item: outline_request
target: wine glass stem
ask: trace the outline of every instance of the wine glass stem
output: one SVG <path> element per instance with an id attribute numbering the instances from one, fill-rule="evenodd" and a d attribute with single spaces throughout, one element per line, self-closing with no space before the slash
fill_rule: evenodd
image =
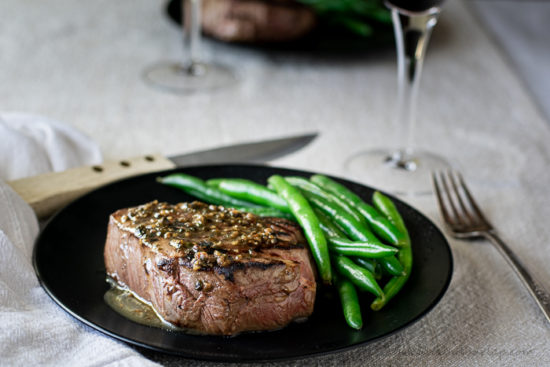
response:
<path id="1" fill-rule="evenodd" d="M 396 42 L 398 59 L 398 81 L 397 112 L 396 116 L 400 139 L 398 149 L 391 158 L 398 167 L 408 169 L 415 169 L 414 163 L 406 161 L 411 160 L 411 153 L 414 147 L 414 141 L 413 137 L 416 120 L 417 98 L 423 62 L 431 31 L 437 22 L 439 12 L 439 8 L 432 8 L 424 12 L 418 13 L 411 12 L 395 7 L 390 4 Z"/>
<path id="2" fill-rule="evenodd" d="M 197 75 L 202 73 L 201 44 L 202 37 L 201 32 L 201 0 L 182 0 L 182 23 L 184 39 L 185 55 L 184 63 L 186 70 L 189 74 Z"/>

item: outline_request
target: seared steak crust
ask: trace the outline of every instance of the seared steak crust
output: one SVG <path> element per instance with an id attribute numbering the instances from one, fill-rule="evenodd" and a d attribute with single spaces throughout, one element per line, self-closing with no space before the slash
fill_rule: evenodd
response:
<path id="1" fill-rule="evenodd" d="M 152 305 L 160 316 L 176 326 L 207 334 L 231 335 L 244 331 L 267 330 L 281 328 L 293 320 L 309 316 L 313 310 L 316 288 L 312 263 L 305 241 L 299 227 L 292 222 L 277 218 L 261 218 L 251 214 L 197 202 L 172 205 L 164 203 L 152 202 L 138 207 L 119 210 L 110 216 L 104 254 L 107 274 L 121 285 L 128 288 Z"/>

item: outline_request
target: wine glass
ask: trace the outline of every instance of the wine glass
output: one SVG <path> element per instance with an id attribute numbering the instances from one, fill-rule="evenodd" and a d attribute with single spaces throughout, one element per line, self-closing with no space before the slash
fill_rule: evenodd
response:
<path id="1" fill-rule="evenodd" d="M 180 62 L 171 62 L 159 63 L 146 69 L 143 75 L 146 82 L 151 85 L 170 92 L 179 93 L 190 93 L 216 89 L 228 86 L 236 82 L 236 77 L 232 70 L 223 65 L 212 63 L 207 63 L 202 59 L 201 52 L 201 42 L 202 38 L 201 31 L 201 0 L 182 0 L 182 29 L 184 37 L 185 58 Z"/>
<path id="2" fill-rule="evenodd" d="M 406 134 L 401 134 L 398 148 L 394 149 L 383 148 L 359 152 L 348 159 L 345 163 L 345 169 L 369 184 L 382 186 L 385 190 L 402 195 L 418 195 L 431 193 L 430 172 L 450 167 L 445 159 L 436 154 L 414 148 L 413 136 L 416 120 L 417 97 L 425 53 L 432 30 L 436 24 L 440 13 L 440 4 L 443 0 L 386 0 L 386 4 L 391 10 L 397 49 L 398 61 L 398 90 L 396 110 L 397 129 Z"/>

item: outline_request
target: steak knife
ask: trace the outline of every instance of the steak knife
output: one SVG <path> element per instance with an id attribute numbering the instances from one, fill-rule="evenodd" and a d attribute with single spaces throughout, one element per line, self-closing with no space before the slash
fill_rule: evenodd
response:
<path id="1" fill-rule="evenodd" d="M 7 182 L 33 209 L 39 218 L 45 218 L 78 197 L 100 186 L 122 179 L 141 174 L 156 172 L 180 167 L 204 164 L 243 163 L 254 163 L 263 162 L 292 153 L 307 145 L 316 138 L 317 132 L 305 135 L 232 145 L 169 157 L 165 157 L 159 154 L 142 156 L 118 161 L 107 161 L 99 165 L 79 167 L 60 172 L 53 172 Z"/>

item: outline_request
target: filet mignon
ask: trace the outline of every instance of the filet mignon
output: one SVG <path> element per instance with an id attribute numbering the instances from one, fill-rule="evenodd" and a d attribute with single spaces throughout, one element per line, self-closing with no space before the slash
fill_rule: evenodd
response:
<path id="1" fill-rule="evenodd" d="M 311 9 L 292 0 L 273 0 L 269 1 L 261 0 L 203 0 L 202 11 L 202 24 L 204 32 L 223 41 L 236 42 L 275 42 L 288 41 L 300 38 L 312 30 L 316 24 L 316 15 Z"/>
<path id="2" fill-rule="evenodd" d="M 232 209 L 197 202 L 172 205 L 155 201 L 136 207 L 118 210 L 110 216 L 104 254 L 107 274 L 122 286 L 127 288 L 149 303 L 164 320 L 176 326 L 206 334 L 232 335 L 245 331 L 271 330 L 281 328 L 292 321 L 309 316 L 313 311 L 316 288 L 314 270 L 306 242 L 299 227 L 292 222 L 278 218 L 264 218 Z"/>

